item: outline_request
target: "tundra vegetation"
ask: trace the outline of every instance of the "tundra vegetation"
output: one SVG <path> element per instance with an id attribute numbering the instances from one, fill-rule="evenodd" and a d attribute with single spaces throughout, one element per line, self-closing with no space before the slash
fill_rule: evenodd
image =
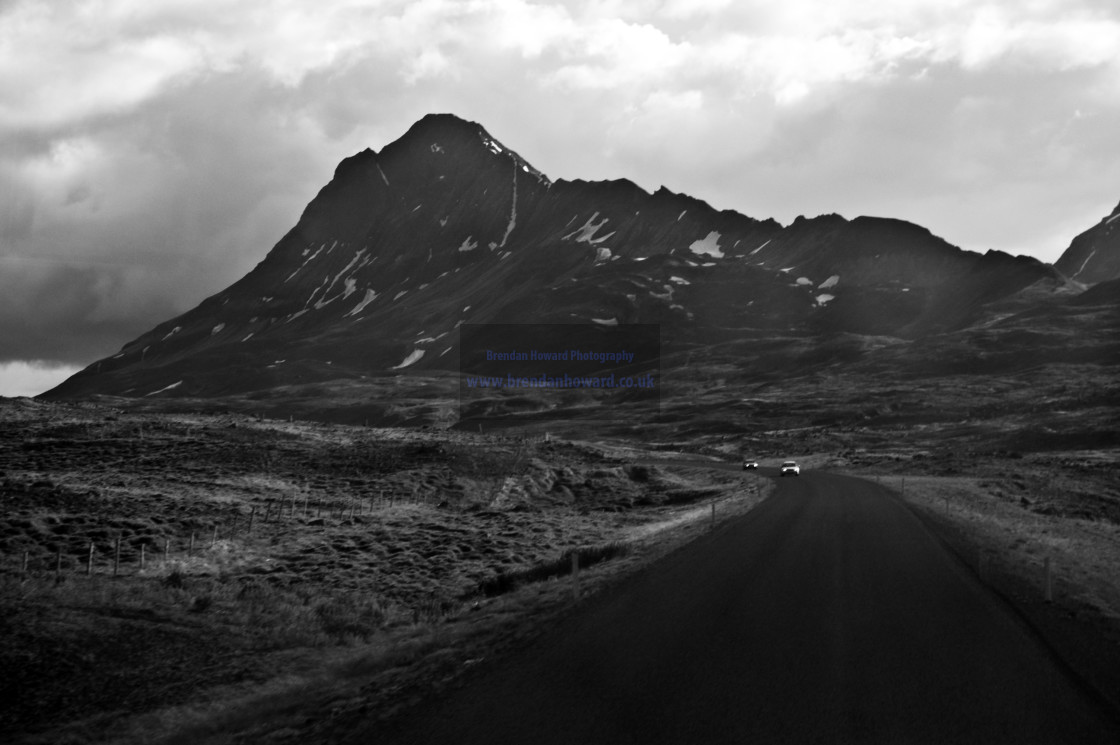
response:
<path id="1" fill-rule="evenodd" d="M 0 399 L 0 481 L 4 508 L 0 524 L 0 591 L 5 611 L 0 640 L 2 666 L 0 728 L 8 742 L 223 742 L 235 732 L 260 743 L 326 726 L 339 717 L 384 716 L 449 682 L 478 662 L 527 639 L 574 606 L 573 553 L 583 596 L 711 527 L 712 510 L 721 519 L 744 512 L 765 496 L 765 482 L 737 472 L 637 463 L 634 451 L 604 443 L 430 430 L 395 430 L 268 420 L 238 415 L 138 414 L 102 406 L 50 404 Z"/>

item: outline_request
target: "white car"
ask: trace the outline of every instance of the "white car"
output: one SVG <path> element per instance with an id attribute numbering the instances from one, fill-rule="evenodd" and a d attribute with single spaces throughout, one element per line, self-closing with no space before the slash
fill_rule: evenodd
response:
<path id="1" fill-rule="evenodd" d="M 781 464 L 780 471 L 780 476 L 800 476 L 800 467 L 795 461 L 787 460 Z"/>

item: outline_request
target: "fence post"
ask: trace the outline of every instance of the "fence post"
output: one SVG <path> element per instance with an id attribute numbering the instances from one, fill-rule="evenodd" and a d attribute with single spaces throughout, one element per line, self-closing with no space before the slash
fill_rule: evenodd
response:
<path id="1" fill-rule="evenodd" d="M 22 563 L 22 567 L 21 571 L 23 575 L 26 575 L 28 570 L 29 555 L 29 551 L 25 550 L 23 554 Z"/>
<path id="2" fill-rule="evenodd" d="M 579 570 L 579 554 L 578 549 L 572 551 L 571 558 L 572 587 L 573 599 L 578 599 L 580 595 Z"/>
<path id="3" fill-rule="evenodd" d="M 120 554 L 121 536 L 119 533 L 115 541 L 114 554 L 114 560 L 113 575 L 115 579 L 119 574 Z"/>
<path id="4" fill-rule="evenodd" d="M 165 537 L 164 546 L 164 561 L 165 563 L 169 560 L 170 556 L 170 539 Z"/>
<path id="5" fill-rule="evenodd" d="M 251 506 L 251 512 L 249 518 L 247 533 L 250 535 L 253 527 L 253 522 L 255 517 L 255 513 L 257 509 L 256 505 Z"/>
<path id="6" fill-rule="evenodd" d="M 94 551 L 94 543 L 91 541 L 89 545 L 86 573 L 89 577 L 92 573 L 92 567 Z"/>
<path id="7" fill-rule="evenodd" d="M 213 529 L 212 537 L 210 545 L 210 548 L 213 549 L 216 543 L 218 531 L 217 525 L 215 525 Z"/>
<path id="8" fill-rule="evenodd" d="M 56 554 L 56 583 L 61 582 L 62 558 L 62 552 L 60 548 Z"/>
<path id="9" fill-rule="evenodd" d="M 196 534 L 192 531 L 189 542 L 188 551 L 188 557 L 192 556 L 193 554 L 195 543 Z"/>
<path id="10" fill-rule="evenodd" d="M 140 550 L 140 557 L 139 562 L 141 571 L 145 570 L 146 544 L 141 543 Z"/>

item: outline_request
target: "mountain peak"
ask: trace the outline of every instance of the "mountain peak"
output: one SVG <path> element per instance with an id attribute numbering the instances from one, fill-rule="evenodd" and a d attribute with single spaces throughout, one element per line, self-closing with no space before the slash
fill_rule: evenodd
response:
<path id="1" fill-rule="evenodd" d="M 401 139 L 412 137 L 435 136 L 462 132 L 489 136 L 484 127 L 479 123 L 465 119 L 450 113 L 429 113 L 414 123 L 406 132 Z"/>
<path id="2" fill-rule="evenodd" d="M 495 138 L 479 123 L 467 120 L 450 113 L 434 113 L 426 115 L 412 125 L 402 137 L 385 147 L 381 154 L 388 158 L 402 153 L 413 162 L 418 153 L 433 156 L 447 156 L 472 159 L 476 165 L 496 156 L 511 161 L 516 169 L 533 176 L 544 185 L 552 183 L 546 176 L 518 154 Z"/>

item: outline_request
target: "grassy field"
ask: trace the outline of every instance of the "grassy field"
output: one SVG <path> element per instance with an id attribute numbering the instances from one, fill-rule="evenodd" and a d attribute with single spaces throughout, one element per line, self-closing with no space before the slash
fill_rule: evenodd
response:
<path id="1" fill-rule="evenodd" d="M 355 718 L 385 717 L 448 684 L 478 661 L 522 643 L 575 605 L 572 553 L 578 555 L 580 596 L 597 591 L 711 527 L 713 504 L 718 520 L 744 512 L 765 496 L 764 483 L 738 473 L 634 463 L 639 452 L 600 444 L 419 430 L 385 430 L 224 416 L 132 414 L 96 406 L 73 407 L 10 399 L 0 404 L 0 589 L 4 610 L 0 635 L 1 695 L 0 730 L 6 742 L 48 743 L 131 742 L 191 743 L 329 741 L 332 730 Z"/>

